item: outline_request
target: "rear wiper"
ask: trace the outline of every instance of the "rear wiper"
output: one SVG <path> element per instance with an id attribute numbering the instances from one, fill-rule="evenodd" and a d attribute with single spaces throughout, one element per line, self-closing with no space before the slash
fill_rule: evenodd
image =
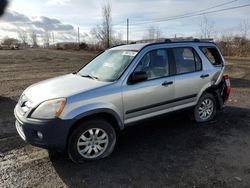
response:
<path id="1" fill-rule="evenodd" d="M 82 75 L 80 76 L 90 78 L 95 80 L 99 80 L 99 78 L 91 75 Z"/>

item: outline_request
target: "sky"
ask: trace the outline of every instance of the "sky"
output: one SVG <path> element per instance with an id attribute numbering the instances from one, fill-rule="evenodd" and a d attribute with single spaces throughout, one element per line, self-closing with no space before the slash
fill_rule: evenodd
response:
<path id="1" fill-rule="evenodd" d="M 82 40 L 88 41 L 93 40 L 90 33 L 91 29 L 102 23 L 102 6 L 107 2 L 111 3 L 112 14 L 113 34 L 122 36 L 125 41 L 126 37 L 126 20 L 129 19 L 130 26 L 129 29 L 130 40 L 141 40 L 149 27 L 154 27 L 159 29 L 163 37 L 167 38 L 171 38 L 175 36 L 180 37 L 200 37 L 200 24 L 205 15 L 213 27 L 213 35 L 218 36 L 225 34 L 236 34 L 240 32 L 239 27 L 240 23 L 244 22 L 250 25 L 250 6 L 242 8 L 229 10 L 220 12 L 207 13 L 203 15 L 202 13 L 241 5 L 250 4 L 250 0 L 108 0 L 34 0 L 30 1 L 26 0 L 9 0 L 9 5 L 4 16 L 0 18 L 0 40 L 7 37 L 11 37 L 18 38 L 17 31 L 23 31 L 29 34 L 35 32 L 38 36 L 39 42 L 42 43 L 42 38 L 46 32 L 53 33 L 54 37 L 54 42 L 72 41 L 73 42 L 77 40 L 77 28 L 79 27 Z M 170 17 L 174 17 L 184 15 L 181 19 L 174 19 L 166 21 L 156 22 L 154 21 L 161 19 L 165 20 Z M 188 15 L 194 12 L 199 15 L 189 17 Z M 216 6 L 224 3 L 228 3 L 222 6 Z M 205 9 L 209 10 L 201 12 Z"/>

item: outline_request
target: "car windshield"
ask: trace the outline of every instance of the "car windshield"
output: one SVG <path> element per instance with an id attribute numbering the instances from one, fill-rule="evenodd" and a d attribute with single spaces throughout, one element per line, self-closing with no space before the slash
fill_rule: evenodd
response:
<path id="1" fill-rule="evenodd" d="M 108 50 L 98 56 L 89 63 L 78 72 L 78 74 L 84 77 L 88 77 L 93 79 L 97 79 L 101 81 L 114 81 L 119 78 L 126 68 L 130 63 L 133 59 L 137 53 L 137 51 L 123 50 Z"/>

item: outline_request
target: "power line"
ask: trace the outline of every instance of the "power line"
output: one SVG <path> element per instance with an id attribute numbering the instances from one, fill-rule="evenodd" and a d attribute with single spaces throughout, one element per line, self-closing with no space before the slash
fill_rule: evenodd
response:
<path id="1" fill-rule="evenodd" d="M 209 10 L 223 6 L 233 3 L 239 0 L 233 0 L 229 2 L 226 2 L 212 6 L 207 8 L 192 12 L 184 14 L 181 16 L 185 16 L 197 13 L 199 13 Z"/>
<path id="2" fill-rule="evenodd" d="M 111 25 L 115 26 L 118 26 L 123 24 L 127 22 L 126 21 L 123 21 L 119 22 Z"/>
<path id="3" fill-rule="evenodd" d="M 139 25 L 153 23 L 159 22 L 163 22 L 168 21 L 181 19 L 186 18 L 192 17 L 199 16 L 206 14 L 209 14 L 219 12 L 235 9 L 242 8 L 250 6 L 250 4 L 247 4 L 243 5 L 237 6 L 225 8 L 217 10 L 204 12 L 196 14 L 188 15 L 189 16 L 184 16 L 182 15 L 171 18 L 172 17 L 168 18 L 163 18 L 160 20 L 155 21 L 149 20 L 151 21 L 146 21 L 138 23 L 132 23 L 129 25 Z"/>
<path id="4" fill-rule="evenodd" d="M 193 14 L 198 13 L 212 9 L 227 5 L 233 3 L 237 1 L 240 1 L 238 0 L 231 0 L 233 1 L 226 2 L 212 6 L 207 8 L 192 12 L 190 12 L 183 14 L 175 16 L 167 17 L 168 19 L 172 18 L 176 18 L 181 16 L 185 16 Z M 122 27 L 126 27 L 120 24 L 122 24 L 126 22 L 124 21 L 120 22 L 112 25 L 116 27 L 118 26 L 119 28 L 119 26 Z M 163 19 L 167 19 L 165 18 L 159 18 L 157 19 L 153 19 L 150 21 L 159 21 Z M 134 23 L 131 25 L 136 24 L 138 23 Z M 140 22 L 142 21 L 138 21 L 136 22 Z"/>
<path id="5" fill-rule="evenodd" d="M 207 8 L 192 12 L 190 12 L 183 14 L 175 16 L 173 16 L 165 18 L 152 19 L 151 21 L 161 21 L 163 19 L 168 19 L 177 18 L 183 16 L 187 16 L 203 12 L 209 10 L 223 6 L 233 3 L 239 0 L 231 0 L 233 1 L 226 2 L 212 6 Z M 136 21 L 138 22 L 133 24 L 136 24 L 141 21 Z"/>

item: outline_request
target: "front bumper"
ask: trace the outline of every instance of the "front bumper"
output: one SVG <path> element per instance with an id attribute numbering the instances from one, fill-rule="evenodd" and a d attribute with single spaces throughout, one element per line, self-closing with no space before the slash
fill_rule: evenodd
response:
<path id="1" fill-rule="evenodd" d="M 16 119 L 16 128 L 21 138 L 32 145 L 48 149 L 52 149 L 65 150 L 67 145 L 67 139 L 70 129 L 74 122 L 73 120 L 52 119 L 53 120 L 38 120 L 27 118 L 23 116 L 18 112 L 17 108 L 16 106 L 14 112 Z M 42 137 L 37 135 L 41 135 L 42 133 Z"/>

